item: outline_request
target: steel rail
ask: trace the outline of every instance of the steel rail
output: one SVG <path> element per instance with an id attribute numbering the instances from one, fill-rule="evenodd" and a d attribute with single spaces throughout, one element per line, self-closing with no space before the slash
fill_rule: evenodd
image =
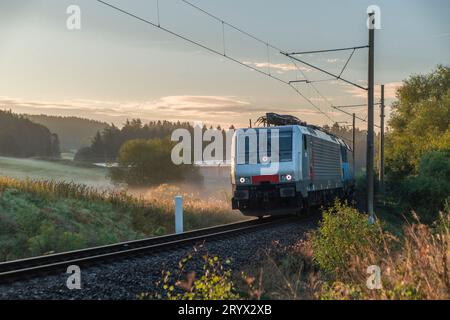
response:
<path id="1" fill-rule="evenodd" d="M 0 263 L 0 283 L 8 283 L 33 277 L 55 273 L 65 273 L 69 265 L 85 266 L 147 255 L 170 250 L 174 248 L 178 249 L 185 246 L 208 240 L 214 240 L 248 232 L 273 225 L 287 223 L 293 221 L 294 217 L 270 217 L 266 218 L 228 224 L 181 233 L 125 242 L 109 245 L 30 258 Z"/>

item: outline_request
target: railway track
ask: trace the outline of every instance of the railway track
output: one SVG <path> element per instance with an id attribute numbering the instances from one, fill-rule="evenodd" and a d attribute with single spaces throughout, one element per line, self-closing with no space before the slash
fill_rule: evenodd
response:
<path id="1" fill-rule="evenodd" d="M 295 217 L 269 217 L 263 219 L 240 222 L 186 232 L 181 234 L 176 234 L 131 241 L 67 252 L 36 257 L 0 263 L 0 284 L 9 283 L 30 278 L 52 274 L 65 273 L 68 266 L 73 265 L 84 267 L 102 263 L 115 262 L 119 260 L 154 254 L 162 251 L 166 251 L 180 248 L 207 240 L 215 240 L 253 231 L 274 225 L 292 222 L 299 219 Z"/>

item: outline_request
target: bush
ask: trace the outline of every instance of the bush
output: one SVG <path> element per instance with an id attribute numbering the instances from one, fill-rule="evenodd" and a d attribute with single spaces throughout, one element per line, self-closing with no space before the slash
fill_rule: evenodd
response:
<path id="1" fill-rule="evenodd" d="M 445 200 L 450 198 L 450 151 L 435 151 L 424 154 L 420 160 L 419 171 L 419 175 L 409 177 L 401 184 L 400 195 L 403 202 L 408 208 L 416 211 L 423 222 L 429 223 L 436 220 L 438 212 L 444 208 Z"/>
<path id="2" fill-rule="evenodd" d="M 155 298 L 173 300 L 234 300 L 240 298 L 232 279 L 231 261 L 228 259 L 223 262 L 218 256 L 212 256 L 206 253 L 200 258 L 203 260 L 202 274 L 195 273 L 197 259 L 201 252 L 196 249 L 194 254 L 190 254 L 179 262 L 178 269 L 173 272 L 167 271 L 162 272 L 163 277 L 159 283 L 162 293 L 156 294 Z M 143 293 L 138 297 L 142 299 L 152 298 L 151 294 Z"/>
<path id="3" fill-rule="evenodd" d="M 386 236 L 383 240 L 388 244 L 383 249 L 375 252 L 371 249 L 366 252 L 366 256 L 380 256 L 378 265 L 381 271 L 381 288 L 373 291 L 366 287 L 367 274 L 356 271 L 363 270 L 373 263 L 366 259 L 354 259 L 347 267 L 354 271 L 346 282 L 333 280 L 322 284 L 316 295 L 318 299 L 378 299 L 401 300 L 448 300 L 450 296 L 450 270 L 448 252 L 450 238 L 449 231 L 449 211 L 442 213 L 434 228 L 418 222 L 406 225 L 404 229 L 404 239 L 400 241 Z"/>
<path id="4" fill-rule="evenodd" d="M 344 204 L 336 202 L 334 206 L 323 212 L 323 219 L 320 223 L 319 229 L 312 234 L 312 244 L 314 256 L 314 260 L 319 264 L 320 268 L 328 274 L 338 278 L 347 278 L 348 276 L 350 262 L 357 257 L 361 257 L 374 247 L 379 247 L 381 244 L 381 235 L 379 223 L 369 225 L 367 216 L 361 214 L 355 209 Z"/>
<path id="5" fill-rule="evenodd" d="M 185 165 L 175 165 L 171 158 L 171 154 L 173 143 L 167 139 L 157 139 L 147 140 L 139 139 L 129 141 L 123 144 L 119 152 L 119 168 L 110 168 L 110 175 L 113 181 L 118 182 L 124 182 L 130 185 L 154 185 L 166 182 L 183 180 L 189 175 L 193 176 L 197 172 L 193 166 Z M 196 178 L 200 177 L 197 173 Z"/>

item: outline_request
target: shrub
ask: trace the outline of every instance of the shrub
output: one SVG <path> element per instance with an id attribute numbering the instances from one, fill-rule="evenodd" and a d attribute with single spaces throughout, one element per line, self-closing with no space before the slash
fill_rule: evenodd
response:
<path id="1" fill-rule="evenodd" d="M 199 275 L 195 272 L 196 260 L 201 252 L 196 249 L 194 254 L 190 254 L 179 262 L 178 269 L 173 272 L 167 271 L 162 272 L 163 278 L 158 284 L 162 292 L 157 294 L 155 298 L 173 300 L 224 300 L 239 299 L 240 297 L 232 280 L 232 275 L 231 262 L 228 258 L 224 263 L 218 256 L 212 256 L 206 253 L 201 257 L 203 262 L 202 273 Z M 151 294 L 143 293 L 138 298 L 145 299 L 151 298 Z"/>
<path id="2" fill-rule="evenodd" d="M 121 146 L 118 160 L 120 168 L 110 168 L 110 175 L 113 181 L 118 182 L 124 182 L 130 185 L 153 185 L 171 181 L 180 181 L 186 179 L 189 175 L 193 178 L 198 178 L 200 177 L 197 171 L 193 166 L 187 165 L 175 165 L 171 158 L 171 153 L 174 143 L 167 139 L 155 139 L 147 140 L 140 139 L 128 141 Z"/>
<path id="3" fill-rule="evenodd" d="M 368 219 L 366 215 L 362 215 L 355 209 L 344 204 L 336 202 L 334 206 L 323 212 L 323 219 L 320 223 L 319 229 L 313 233 L 311 240 L 314 254 L 314 260 L 318 263 L 322 270 L 329 274 L 338 278 L 344 279 L 348 277 L 350 261 L 356 257 L 363 257 L 368 251 L 381 245 L 381 235 L 379 221 L 372 225 L 368 223 Z"/>
<path id="4" fill-rule="evenodd" d="M 403 202 L 408 208 L 416 211 L 423 222 L 429 223 L 437 219 L 437 213 L 444 208 L 445 200 L 450 198 L 450 150 L 446 151 L 435 151 L 424 154 L 420 160 L 419 175 L 408 177 L 401 185 L 400 195 Z"/>
<path id="5" fill-rule="evenodd" d="M 242 273 L 243 282 L 240 291 L 244 293 L 242 296 L 246 298 L 257 299 L 285 300 L 314 299 L 314 291 L 316 287 L 319 268 L 313 261 L 311 242 L 306 238 L 299 241 L 293 245 L 287 246 L 278 241 L 274 241 L 268 249 L 259 252 L 253 261 L 245 267 Z M 257 261 L 259 257 L 263 260 Z"/>
<path id="6" fill-rule="evenodd" d="M 450 245 L 449 222 L 449 211 L 441 215 L 434 228 L 418 222 L 406 225 L 404 229 L 404 241 L 395 241 L 396 246 L 386 246 L 381 250 L 374 252 L 372 248 L 366 252 L 366 257 L 375 255 L 381 258 L 378 264 L 380 268 L 382 285 L 381 289 L 375 290 L 368 290 L 365 282 L 367 275 L 356 272 L 352 273 L 348 281 L 342 282 L 333 280 L 329 283 L 325 282 L 317 293 L 317 297 L 321 299 L 382 299 L 405 300 L 415 300 L 450 299 L 450 272 L 448 250 Z M 352 270 L 362 270 L 372 263 L 365 259 L 353 259 L 347 267 Z"/>

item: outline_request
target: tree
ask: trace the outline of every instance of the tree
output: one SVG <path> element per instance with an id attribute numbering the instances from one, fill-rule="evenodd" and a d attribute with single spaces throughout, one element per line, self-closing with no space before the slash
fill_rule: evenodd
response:
<path id="1" fill-rule="evenodd" d="M 50 132 L 49 129 L 42 125 L 37 124 L 22 116 L 15 114 L 10 111 L 0 111 L 0 155 L 16 157 L 60 157 L 59 140 L 57 135 Z"/>
<path id="2" fill-rule="evenodd" d="M 173 123 L 166 121 L 154 121 L 143 125 L 141 119 L 134 119 L 130 121 L 127 121 L 121 129 L 120 129 L 113 125 L 104 128 L 101 132 L 97 132 L 92 141 L 91 145 L 88 149 L 84 148 L 80 149 L 74 158 L 80 161 L 84 161 L 93 162 L 91 161 L 101 162 L 116 161 L 121 147 L 127 141 L 138 139 L 155 139 L 153 138 L 164 139 L 170 137 L 174 130 L 180 128 L 193 129 L 188 123 Z"/>
<path id="3" fill-rule="evenodd" d="M 400 194 L 403 201 L 411 209 L 415 210 L 421 218 L 422 222 L 429 223 L 435 221 L 438 216 L 438 212 L 444 209 L 445 201 L 450 199 L 450 150 L 444 151 L 434 151 L 426 153 L 421 157 L 419 167 L 419 174 L 416 176 L 409 176 L 402 182 L 402 186 Z"/>
<path id="4" fill-rule="evenodd" d="M 121 146 L 118 159 L 119 168 L 111 168 L 110 175 L 113 181 L 118 182 L 124 182 L 130 185 L 151 185 L 165 182 L 181 180 L 185 179 L 190 174 L 195 174 L 196 170 L 191 166 L 184 165 L 178 166 L 173 163 L 171 159 L 171 152 L 174 144 L 169 139 L 152 139 L 150 140 L 139 139 L 128 141 Z"/>
<path id="5" fill-rule="evenodd" d="M 392 116 L 389 122 L 390 131 L 386 137 L 386 170 L 392 181 L 398 181 L 412 174 L 419 174 L 419 161 L 422 155 L 430 151 L 450 149 L 450 68 L 445 66 L 438 66 L 436 70 L 427 75 L 415 75 L 404 81 L 403 85 L 397 92 L 397 100 L 392 106 Z"/>

